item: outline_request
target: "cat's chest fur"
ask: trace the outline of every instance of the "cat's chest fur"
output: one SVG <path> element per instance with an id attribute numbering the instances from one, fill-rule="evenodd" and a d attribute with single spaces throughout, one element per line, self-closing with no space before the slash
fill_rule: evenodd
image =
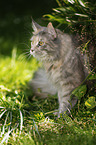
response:
<path id="1" fill-rule="evenodd" d="M 76 53 L 73 53 L 73 57 L 72 55 L 70 55 L 70 51 L 68 55 L 71 56 L 69 58 L 71 59 L 66 60 L 66 56 L 64 60 L 62 56 L 61 55 L 61 59 L 56 61 L 52 61 L 48 62 L 49 61 L 45 62 L 47 61 L 44 62 L 44 67 L 48 77 L 48 79 L 50 79 L 57 89 L 64 90 L 66 90 L 66 85 L 67 87 L 71 85 L 72 88 L 74 88 L 78 86 L 79 84 L 80 86 L 80 84 L 84 78 L 84 73 L 82 69 L 82 64 L 80 63 L 79 65 L 79 59 L 77 55 L 76 57 Z"/>
<path id="2" fill-rule="evenodd" d="M 62 66 L 62 61 L 61 60 L 51 63 L 44 63 L 44 66 L 50 80 L 51 79 L 55 84 L 56 82 L 56 80 L 60 79 L 61 73 L 60 73 Z"/>

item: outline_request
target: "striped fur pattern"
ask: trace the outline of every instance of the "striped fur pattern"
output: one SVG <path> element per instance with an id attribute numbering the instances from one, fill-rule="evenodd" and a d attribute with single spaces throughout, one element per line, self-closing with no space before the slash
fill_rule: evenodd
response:
<path id="1" fill-rule="evenodd" d="M 60 30 L 54 28 L 52 24 L 53 23 L 49 23 L 47 27 L 43 27 L 39 25 L 35 22 L 33 20 L 32 25 L 34 31 L 31 40 L 31 45 L 30 54 L 37 58 L 38 60 L 42 61 L 43 65 L 44 68 L 43 68 L 39 70 L 38 71 L 35 76 L 31 83 L 31 84 L 36 92 L 37 91 L 39 87 L 44 93 L 55 94 L 56 92 L 58 93 L 59 111 L 58 116 L 62 113 L 69 110 L 76 104 L 77 100 L 77 98 L 70 98 L 71 92 L 78 86 L 79 86 L 84 79 L 85 77 L 84 66 L 83 66 L 81 57 L 79 52 L 76 48 L 75 42 L 73 41 L 74 39 L 73 37 L 60 31 Z"/>

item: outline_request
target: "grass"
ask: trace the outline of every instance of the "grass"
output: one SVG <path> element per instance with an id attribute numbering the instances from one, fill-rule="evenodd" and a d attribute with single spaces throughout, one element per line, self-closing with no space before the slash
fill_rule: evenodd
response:
<path id="1" fill-rule="evenodd" d="M 27 60 L 23 54 L 19 56 L 15 49 L 12 50 L 12 56 L 0 56 L 0 135 L 1 133 L 0 143 L 6 145 L 27 145 L 25 144 L 32 145 L 69 145 L 95 145 L 96 143 L 96 103 L 95 101 L 96 97 L 95 93 L 96 93 L 94 88 L 87 92 L 86 86 L 79 87 L 78 89 L 74 91 L 78 98 L 79 98 L 78 102 L 75 107 L 71 111 L 71 116 L 64 115 L 57 119 L 53 114 L 54 110 L 59 107 L 58 106 L 57 96 L 49 96 L 49 98 L 44 99 L 40 99 L 32 96 L 32 90 L 28 87 L 28 83 L 33 76 L 34 72 L 41 65 L 34 59 Z M 90 76 L 90 80 L 96 78 L 96 74 Z M 96 84 L 93 85 L 96 87 Z"/>

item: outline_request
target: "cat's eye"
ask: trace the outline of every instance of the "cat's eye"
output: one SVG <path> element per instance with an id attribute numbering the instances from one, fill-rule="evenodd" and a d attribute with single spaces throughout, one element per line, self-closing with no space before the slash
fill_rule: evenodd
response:
<path id="1" fill-rule="evenodd" d="M 38 46 L 41 46 L 45 43 L 43 41 L 39 41 Z"/>

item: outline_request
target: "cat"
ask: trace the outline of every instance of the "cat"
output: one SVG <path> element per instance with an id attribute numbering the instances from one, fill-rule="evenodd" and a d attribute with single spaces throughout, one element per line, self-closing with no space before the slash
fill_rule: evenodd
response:
<path id="1" fill-rule="evenodd" d="M 34 77 L 31 83 L 31 85 L 37 94 L 41 94 L 40 93 L 45 96 L 48 94 L 52 94 L 53 95 L 57 93 L 58 95 L 59 108 L 58 111 L 58 117 L 60 117 L 60 114 L 66 112 L 70 112 L 70 109 L 75 105 L 77 101 L 77 97 L 70 97 L 73 90 L 80 85 L 85 78 L 86 76 L 82 59 L 81 55 L 75 44 L 77 43 L 74 39 L 74 37 L 64 33 L 58 29 L 54 28 L 51 22 L 49 22 L 47 27 L 43 27 L 38 24 L 33 20 L 34 21 L 32 21 L 33 35 L 31 39 L 31 45 L 30 54 L 43 63 L 43 67 L 36 72 Z M 42 90 L 40 91 L 37 90 Z"/>

